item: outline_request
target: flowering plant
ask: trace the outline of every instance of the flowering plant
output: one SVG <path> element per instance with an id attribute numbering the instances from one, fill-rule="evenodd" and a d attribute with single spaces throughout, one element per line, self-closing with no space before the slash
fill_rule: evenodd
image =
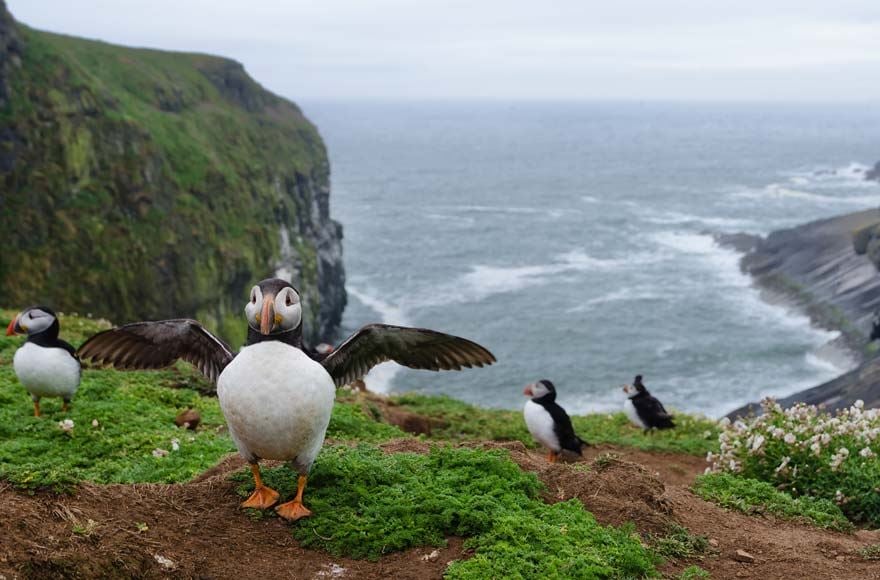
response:
<path id="1" fill-rule="evenodd" d="M 722 420 L 719 453 L 708 453 L 707 460 L 710 464 L 708 472 L 730 472 L 750 478 L 766 481 L 795 497 L 809 496 L 834 500 L 851 520 L 869 522 L 880 526 L 880 460 L 876 457 L 880 450 L 880 409 L 865 410 L 862 400 L 832 415 L 801 403 L 785 410 L 771 398 L 762 401 L 763 415 L 743 421 Z"/>

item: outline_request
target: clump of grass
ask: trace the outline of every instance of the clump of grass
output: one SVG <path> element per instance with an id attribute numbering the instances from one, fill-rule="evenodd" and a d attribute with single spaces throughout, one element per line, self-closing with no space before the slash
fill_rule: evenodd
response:
<path id="1" fill-rule="evenodd" d="M 812 498 L 808 496 L 797 498 L 778 490 L 768 483 L 753 479 L 744 478 L 724 473 L 713 473 L 699 476 L 694 485 L 694 491 L 702 498 L 722 506 L 750 514 L 767 512 L 781 518 L 805 521 L 817 527 L 842 531 L 851 531 L 853 527 L 839 507 L 829 500 Z"/>
<path id="2" fill-rule="evenodd" d="M 705 455 L 708 451 L 718 451 L 718 429 L 716 423 L 708 419 L 686 415 L 676 415 L 676 429 L 646 433 L 632 425 L 623 413 L 571 416 L 577 434 L 590 443 L 622 445 L 647 450 Z M 439 425 L 432 430 L 431 438 L 458 441 L 491 439 L 520 441 L 531 448 L 537 445 L 525 426 L 521 411 L 517 411 L 479 408 L 448 397 L 406 394 L 392 398 L 393 402 L 409 411 L 437 419 Z"/>
<path id="3" fill-rule="evenodd" d="M 679 576 L 679 580 L 697 580 L 710 579 L 711 577 L 710 573 L 703 569 L 698 566 L 694 565 L 687 568 L 683 570 Z"/>
<path id="4" fill-rule="evenodd" d="M 860 549 L 858 553 L 863 559 L 873 561 L 880 560 L 880 544 L 871 544 L 873 545 L 866 546 Z"/>
<path id="5" fill-rule="evenodd" d="M 475 551 L 473 558 L 452 564 L 447 571 L 451 578 L 522 577 L 638 577 L 653 573 L 654 554 L 642 547 L 632 530 L 601 527 L 577 500 L 549 505 L 539 499 L 540 484 L 534 474 L 521 471 L 505 451 L 439 447 L 426 454 L 401 453 L 385 454 L 374 447 L 363 445 L 355 448 L 344 446 L 324 448 L 311 475 L 307 503 L 315 515 L 292 528 L 295 536 L 302 546 L 323 549 L 335 555 L 375 559 L 386 553 L 423 545 L 442 546 L 449 535 L 468 536 L 467 547 Z M 265 471 L 264 479 L 285 497 L 294 494 L 296 475 L 285 466 Z M 249 474 L 241 472 L 232 477 L 242 483 L 239 490 L 243 497 L 253 489 Z"/>
<path id="6" fill-rule="evenodd" d="M 702 556 L 709 548 L 708 537 L 701 535 L 694 535 L 685 527 L 674 523 L 669 526 L 667 533 L 663 535 L 649 535 L 647 539 L 657 554 L 663 558 L 674 561 L 681 559 L 688 559 Z"/>
<path id="7" fill-rule="evenodd" d="M 217 463 L 224 454 L 235 449 L 222 427 L 224 423 L 216 398 L 204 397 L 189 389 L 172 389 L 162 386 L 176 380 L 176 373 L 119 372 L 111 370 L 86 371 L 70 412 L 65 414 L 60 411 L 61 399 L 43 399 L 43 417 L 33 418 L 30 398 L 15 377 L 12 367 L 4 364 L 0 369 L 0 478 L 20 487 L 33 488 L 50 487 L 62 489 L 81 481 L 101 483 L 170 482 L 186 481 Z M 203 418 L 198 432 L 178 429 L 173 422 L 176 413 L 187 407 L 198 408 Z M 75 427 L 66 431 L 58 426 L 62 419 L 71 419 Z M 179 451 L 171 451 L 171 439 L 179 439 Z M 155 449 L 169 450 L 167 455 L 159 457 L 152 455 Z"/>
<path id="8" fill-rule="evenodd" d="M 374 414 L 370 413 L 357 403 L 349 403 L 337 401 L 334 407 L 327 433 L 327 438 L 347 440 L 356 440 L 366 442 L 378 442 L 396 438 L 410 436 L 397 427 L 381 421 L 381 414 L 378 419 Z"/>

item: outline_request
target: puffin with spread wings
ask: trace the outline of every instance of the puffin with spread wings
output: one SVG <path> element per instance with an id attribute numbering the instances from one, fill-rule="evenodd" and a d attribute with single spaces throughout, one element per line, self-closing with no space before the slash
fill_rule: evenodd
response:
<path id="1" fill-rule="evenodd" d="M 334 403 L 335 388 L 363 377 L 373 366 L 386 361 L 394 361 L 410 368 L 432 370 L 456 370 L 493 364 L 497 360 L 488 350 L 470 340 L 430 330 L 378 324 L 372 324 L 362 327 L 319 363 L 302 351 L 302 308 L 299 292 L 287 281 L 275 278 L 264 280 L 252 288 L 245 310 L 248 326 L 247 342 L 236 355 L 226 343 L 209 332 L 195 320 L 184 319 L 132 323 L 94 335 L 81 346 L 77 353 L 80 359 L 124 369 L 154 369 L 166 367 L 181 359 L 193 364 L 216 385 L 219 401 L 231 435 L 242 457 L 251 464 L 256 490 L 241 506 L 266 510 L 278 501 L 279 493 L 263 484 L 258 461 L 265 459 L 289 461 L 299 474 L 297 492 L 293 500 L 275 507 L 280 516 L 291 521 L 312 514 L 301 502 L 309 471 L 322 446 Z"/>

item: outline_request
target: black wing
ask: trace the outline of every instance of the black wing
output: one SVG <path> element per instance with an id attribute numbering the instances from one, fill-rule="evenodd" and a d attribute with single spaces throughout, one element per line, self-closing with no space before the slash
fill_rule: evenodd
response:
<path id="1" fill-rule="evenodd" d="M 576 435 L 570 418 L 566 411 L 558 404 L 554 403 L 544 406 L 552 416 L 554 423 L 554 430 L 562 448 L 572 451 L 580 455 L 582 453 L 581 446 L 586 443 Z"/>
<path id="2" fill-rule="evenodd" d="M 480 367 L 496 362 L 495 357 L 482 346 L 466 339 L 426 329 L 377 324 L 371 324 L 361 328 L 321 362 L 338 386 L 348 384 L 364 376 L 374 366 L 385 361 L 393 361 L 410 368 L 436 371 L 443 370 L 459 370 L 463 368 Z"/>
<path id="3" fill-rule="evenodd" d="M 227 344 L 209 332 L 196 321 L 187 319 L 132 323 L 99 333 L 89 338 L 76 353 L 81 359 L 114 366 L 121 369 L 157 369 L 169 366 L 179 358 L 196 366 L 212 383 L 216 383 L 221 372 L 234 356 Z"/>
<path id="4" fill-rule="evenodd" d="M 638 397 L 632 400 L 640 416 L 649 427 L 666 428 L 673 427 L 674 423 L 672 421 L 673 417 L 667 412 L 662 404 L 659 400 L 649 394 L 647 397 Z"/>

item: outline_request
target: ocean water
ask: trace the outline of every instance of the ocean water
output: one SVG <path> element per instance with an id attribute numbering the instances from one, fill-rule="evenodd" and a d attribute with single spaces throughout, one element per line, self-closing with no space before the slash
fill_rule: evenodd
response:
<path id="1" fill-rule="evenodd" d="M 393 103 L 307 102 L 303 108 L 325 137 L 332 168 L 332 215 L 342 222 L 350 304 L 343 320 L 346 332 L 373 321 L 428 327 L 475 339 L 493 351 L 499 363 L 489 368 L 437 374 L 381 364 L 366 379 L 373 391 L 443 393 L 484 406 L 519 408 L 524 384 L 545 377 L 557 384 L 560 402 L 571 412 L 618 410 L 623 402 L 620 386 L 638 373 L 666 405 L 715 417 L 764 395 L 784 395 L 824 382 L 847 369 L 820 348 L 837 334 L 811 327 L 809 319 L 784 307 L 766 303 L 738 267 L 739 254 L 714 244 L 711 232 L 764 232 L 880 204 L 880 186 L 864 181 L 862 171 L 880 157 L 880 110 L 854 107 L 728 105 L 524 103 Z"/>

